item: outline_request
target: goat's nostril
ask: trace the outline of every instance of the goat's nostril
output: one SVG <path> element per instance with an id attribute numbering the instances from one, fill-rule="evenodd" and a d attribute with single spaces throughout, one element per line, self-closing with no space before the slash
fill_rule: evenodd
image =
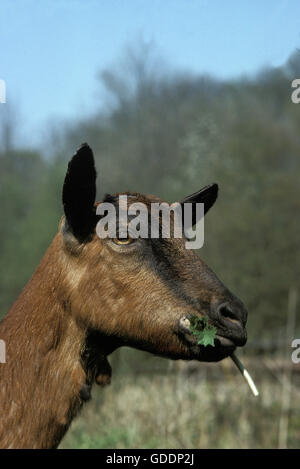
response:
<path id="1" fill-rule="evenodd" d="M 240 323 L 240 319 L 238 313 L 232 309 L 230 305 L 227 303 L 222 303 L 217 308 L 219 316 L 229 320 L 235 323 Z"/>

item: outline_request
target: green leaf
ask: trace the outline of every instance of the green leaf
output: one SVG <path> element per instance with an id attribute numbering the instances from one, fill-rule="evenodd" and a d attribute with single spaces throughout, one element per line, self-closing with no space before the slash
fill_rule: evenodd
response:
<path id="1" fill-rule="evenodd" d="M 192 333 L 197 339 L 199 345 L 207 346 L 208 345 L 214 346 L 214 341 L 216 333 L 216 328 L 208 323 L 208 319 L 207 316 L 200 318 L 196 316 L 192 316 L 190 319 L 191 324 L 190 329 Z"/>

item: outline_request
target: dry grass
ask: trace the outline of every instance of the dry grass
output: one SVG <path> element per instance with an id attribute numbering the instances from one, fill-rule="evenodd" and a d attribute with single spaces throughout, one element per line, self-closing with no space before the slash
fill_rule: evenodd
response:
<path id="1" fill-rule="evenodd" d="M 260 392 L 260 398 L 254 398 L 241 376 L 226 364 L 199 365 L 199 373 L 187 373 L 186 364 L 173 364 L 162 374 L 152 374 L 116 373 L 111 386 L 103 390 L 94 389 L 93 399 L 74 422 L 69 432 L 61 445 L 62 448 L 277 448 L 279 423 L 281 412 L 281 383 L 265 373 L 259 376 L 254 372 Z M 292 395 L 292 407 L 289 414 L 288 448 L 298 448 L 300 439 L 300 412 L 297 403 L 299 397 Z"/>

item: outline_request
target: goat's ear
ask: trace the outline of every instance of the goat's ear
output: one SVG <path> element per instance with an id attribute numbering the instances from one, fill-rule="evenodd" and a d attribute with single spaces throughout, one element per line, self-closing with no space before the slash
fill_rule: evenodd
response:
<path id="1" fill-rule="evenodd" d="M 184 213 L 184 203 L 192 203 L 192 225 L 194 225 L 200 220 L 197 220 L 196 203 L 204 203 L 204 216 L 208 211 L 214 204 L 217 198 L 218 194 L 218 185 L 215 183 L 208 185 L 203 188 L 197 192 L 194 193 L 184 198 L 181 202 L 182 210 L 183 215 Z"/>
<path id="2" fill-rule="evenodd" d="M 96 223 L 96 217 L 94 204 L 96 195 L 96 174 L 93 153 L 90 147 L 86 144 L 82 144 L 69 163 L 63 187 L 62 196 L 64 211 L 66 218 L 66 225 L 64 231 L 71 231 L 79 242 L 84 242 L 94 230 Z"/>

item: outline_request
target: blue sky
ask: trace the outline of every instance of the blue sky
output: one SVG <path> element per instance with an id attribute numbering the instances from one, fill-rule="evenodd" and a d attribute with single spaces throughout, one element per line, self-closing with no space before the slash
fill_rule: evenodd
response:
<path id="1" fill-rule="evenodd" d="M 0 13 L 0 78 L 6 81 L 8 102 L 18 109 L 24 140 L 35 145 L 47 132 L 47 124 L 60 119 L 75 119 L 92 111 L 101 99 L 101 90 L 97 76 L 100 71 L 117 63 L 126 47 L 134 44 L 141 39 L 155 44 L 156 49 L 172 68 L 185 70 L 195 73 L 206 73 L 225 78 L 253 73 L 265 65 L 281 65 L 296 48 L 300 48 L 300 0 L 42 0 L 1 0 Z"/>

